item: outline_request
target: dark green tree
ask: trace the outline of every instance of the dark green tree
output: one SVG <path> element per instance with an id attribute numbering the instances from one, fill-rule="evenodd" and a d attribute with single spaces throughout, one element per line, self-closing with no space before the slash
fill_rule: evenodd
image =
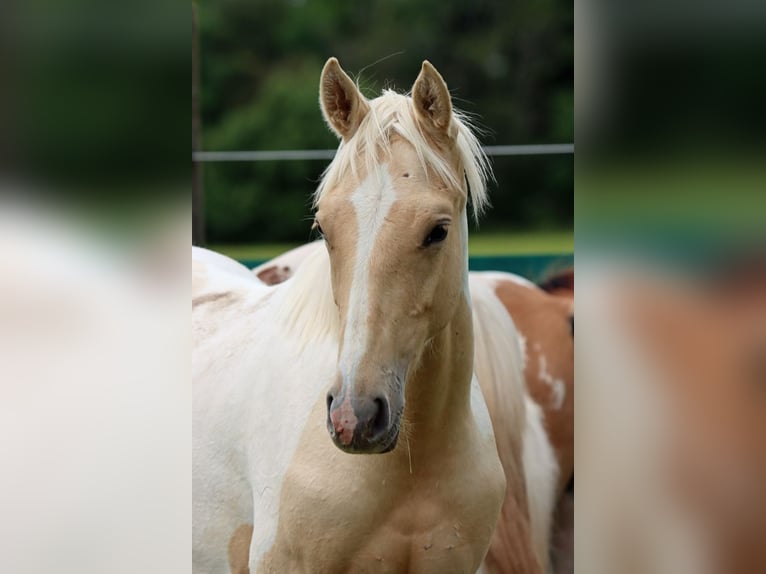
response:
<path id="1" fill-rule="evenodd" d="M 368 2 L 327 1 L 222 0 L 200 4 L 200 27 L 203 141 L 206 150 L 251 150 L 332 148 L 338 144 L 323 123 L 317 101 L 317 82 L 326 57 L 337 56 L 345 69 L 356 76 L 364 92 L 371 98 L 386 86 L 408 91 L 424 58 L 431 60 L 448 82 L 456 105 L 475 115 L 486 131 L 483 141 L 487 144 L 561 143 L 573 141 L 573 4 L 558 0 L 512 1 L 376 0 Z M 326 161 L 206 164 L 205 175 L 207 231 L 210 241 L 307 240 L 310 211 L 309 198 Z M 496 183 L 491 190 L 493 207 L 482 223 L 482 229 L 553 227 L 571 228 L 573 213 L 573 160 L 571 156 L 495 158 Z"/>

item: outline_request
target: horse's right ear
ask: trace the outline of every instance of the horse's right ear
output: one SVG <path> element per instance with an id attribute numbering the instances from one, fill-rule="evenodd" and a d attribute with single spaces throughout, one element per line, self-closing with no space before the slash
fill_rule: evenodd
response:
<path id="1" fill-rule="evenodd" d="M 352 80 L 341 68 L 336 58 L 331 57 L 326 63 L 322 71 L 320 82 L 320 104 L 325 120 L 332 130 L 344 141 L 348 141 L 354 134 L 369 110 L 369 105 Z"/>

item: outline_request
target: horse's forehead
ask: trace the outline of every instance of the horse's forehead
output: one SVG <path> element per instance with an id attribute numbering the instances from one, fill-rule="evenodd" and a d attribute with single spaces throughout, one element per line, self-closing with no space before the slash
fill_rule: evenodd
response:
<path id="1" fill-rule="evenodd" d="M 419 155 L 413 145 L 399 137 L 393 137 L 390 146 L 390 154 L 388 158 L 388 164 L 390 169 L 395 169 L 404 168 L 419 171 L 423 171 L 423 166 Z"/>
<path id="2" fill-rule="evenodd" d="M 375 171 L 360 179 L 355 177 L 338 184 L 319 204 L 320 210 L 332 211 L 338 214 L 349 213 L 363 209 L 377 209 L 384 204 L 391 208 L 396 204 L 395 212 L 403 215 L 423 211 L 446 213 L 452 212 L 456 202 L 455 194 L 449 192 L 447 186 L 441 184 L 435 177 L 400 166 L 393 167 L 387 162 L 376 167 Z"/>
<path id="3" fill-rule="evenodd" d="M 334 183 L 333 189 L 351 193 L 373 173 L 380 174 L 383 170 L 387 171 L 392 178 L 404 174 L 413 175 L 420 174 L 425 175 L 426 169 L 420 156 L 413 145 L 399 136 L 393 134 L 387 144 L 372 144 L 378 149 L 373 160 L 369 157 L 365 157 L 364 152 L 360 152 L 353 160 L 345 159 L 346 164 L 342 169 L 342 176 Z"/>
<path id="4" fill-rule="evenodd" d="M 450 214 L 461 207 L 461 194 L 444 182 L 434 169 L 428 166 L 413 145 L 399 137 L 394 137 L 385 152 L 380 152 L 373 163 L 369 158 L 357 157 L 354 165 L 349 164 L 345 169 L 335 171 L 340 174 L 326 189 L 318 204 L 319 211 L 343 218 L 352 217 L 354 213 L 376 211 L 385 206 L 391 213 L 391 219 L 412 218 L 417 214 L 429 213 Z"/>
<path id="5" fill-rule="evenodd" d="M 371 169 L 361 166 L 356 170 L 347 170 L 345 174 L 337 180 L 320 200 L 318 206 L 321 212 L 326 209 L 343 212 L 353 210 L 353 206 L 359 202 L 360 198 L 364 198 L 368 201 L 381 200 L 385 194 L 395 193 L 395 188 L 393 180 L 394 176 L 389 167 L 388 162 L 376 165 Z"/>

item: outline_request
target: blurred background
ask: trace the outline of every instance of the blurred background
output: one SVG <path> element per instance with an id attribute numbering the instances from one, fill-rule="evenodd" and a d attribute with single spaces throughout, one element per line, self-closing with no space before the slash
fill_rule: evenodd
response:
<path id="1" fill-rule="evenodd" d="M 766 133 L 763 110 L 766 76 L 761 72 L 766 56 L 766 4 L 749 0 L 646 2 L 584 0 L 576 4 L 576 118 L 578 154 L 576 200 L 578 346 L 576 353 L 576 449 L 578 493 L 575 571 L 596 574 L 617 572 L 647 574 L 766 572 L 766 549 L 763 544 L 766 525 L 766 361 Z"/>
<path id="2" fill-rule="evenodd" d="M 653 3 L 642 6 L 620 0 L 608 3 L 586 1 L 579 4 L 577 35 L 577 92 L 576 117 L 578 140 L 577 203 L 577 251 L 613 252 L 622 260 L 629 251 L 664 260 L 677 266 L 703 267 L 728 260 L 741 250 L 762 246 L 766 229 L 766 121 L 762 110 L 766 88 L 766 75 L 760 72 L 766 57 L 766 4 L 744 0 L 724 3 L 706 0 L 692 6 L 689 2 Z"/>
<path id="3" fill-rule="evenodd" d="M 197 150 L 332 149 L 337 143 L 323 125 L 317 102 L 317 82 L 324 59 L 335 54 L 371 97 L 387 84 L 407 91 L 426 57 L 444 74 L 458 106 L 481 117 L 487 145 L 571 143 L 573 134 L 573 12 L 577 12 L 577 174 L 578 330 L 577 371 L 578 573 L 683 572 L 676 563 L 645 563 L 679 546 L 666 532 L 668 502 L 681 498 L 650 479 L 668 472 L 654 460 L 669 453 L 642 450 L 643 437 L 660 448 L 678 434 L 703 437 L 698 445 L 677 444 L 665 461 L 683 452 L 707 508 L 704 521 L 725 532 L 721 556 L 754 560 L 719 572 L 766 572 L 766 460 L 764 447 L 766 210 L 766 73 L 766 3 L 748 0 L 654 2 L 529 0 L 525 2 L 297 2 L 227 1 L 200 3 L 190 31 L 187 8 L 164 0 L 104 0 L 0 2 L 0 448 L 7 470 L 0 481 L 0 572 L 190 572 L 190 433 L 188 283 L 188 119 L 197 103 Z M 327 161 L 203 163 L 206 243 L 230 253 L 266 257 L 285 246 L 308 240 L 308 197 Z M 572 155 L 494 157 L 493 208 L 473 232 L 471 249 L 535 253 L 572 252 L 573 168 Z M 705 414 L 685 424 L 658 425 L 654 400 L 665 401 L 668 388 L 683 392 L 673 415 L 680 422 L 691 410 Z M 683 265 L 695 259 L 703 273 L 685 275 Z M 614 280 L 615 268 L 632 272 L 627 282 Z M 188 98 L 190 67 L 199 89 Z M 669 386 L 653 392 L 664 369 Z M 632 356 L 641 337 L 650 350 Z M 189 62 L 189 44 L 197 51 L 196 68 Z M 704 377 L 710 395 L 697 393 Z M 622 294 L 610 307 L 608 292 Z"/>
<path id="4" fill-rule="evenodd" d="M 226 0 L 196 3 L 194 38 L 196 95 L 195 149 L 204 151 L 327 150 L 337 148 L 337 141 L 324 124 L 318 104 L 318 79 L 326 58 L 336 56 L 370 99 L 385 88 L 409 91 L 424 59 L 430 60 L 445 78 L 456 106 L 474 115 L 485 132 L 480 139 L 486 146 L 573 143 L 573 4 L 559 0 L 532 2 L 487 0 L 444 2 L 438 0 L 353 2 L 325 1 Z M 312 239 L 310 196 L 329 160 L 325 158 L 293 161 L 208 161 L 194 166 L 202 195 L 195 207 L 197 222 L 194 241 L 245 261 L 264 259 Z M 472 232 L 471 255 L 538 254 L 572 254 L 574 157 L 571 151 L 492 157 L 496 179 L 489 190 L 493 207 Z"/>

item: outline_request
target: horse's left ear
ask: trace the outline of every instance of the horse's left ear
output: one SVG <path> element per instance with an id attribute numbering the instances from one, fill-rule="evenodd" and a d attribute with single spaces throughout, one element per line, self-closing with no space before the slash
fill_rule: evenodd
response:
<path id="1" fill-rule="evenodd" d="M 450 130 L 452 115 L 452 109 L 451 100 L 447 86 L 442 77 L 428 60 L 423 62 L 421 70 L 412 88 L 412 95 L 415 112 L 420 123 L 430 132 L 434 135 L 448 138 L 452 136 Z"/>

